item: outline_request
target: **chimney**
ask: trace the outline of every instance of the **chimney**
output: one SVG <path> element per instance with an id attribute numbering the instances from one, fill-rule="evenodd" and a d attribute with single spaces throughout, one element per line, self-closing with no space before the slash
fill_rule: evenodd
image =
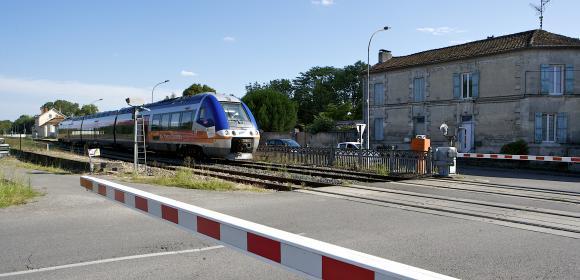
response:
<path id="1" fill-rule="evenodd" d="M 378 58 L 378 62 L 381 63 L 383 63 L 391 59 L 392 58 L 392 54 L 391 51 L 386 50 L 382 49 L 380 50 L 379 51 Z"/>
<path id="2" fill-rule="evenodd" d="M 46 107 L 41 107 L 41 114 L 46 112 L 50 110 Z"/>

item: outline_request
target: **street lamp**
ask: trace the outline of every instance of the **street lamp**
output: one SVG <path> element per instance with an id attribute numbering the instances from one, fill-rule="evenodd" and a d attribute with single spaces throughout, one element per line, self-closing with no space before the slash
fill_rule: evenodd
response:
<path id="1" fill-rule="evenodd" d="M 365 102 L 367 103 L 365 104 L 366 110 L 366 120 L 365 120 L 367 132 L 366 135 L 366 149 L 370 149 L 370 107 L 369 103 L 370 91 L 370 48 L 371 42 L 375 34 L 379 32 L 387 30 L 391 28 L 387 26 L 375 31 L 371 36 L 369 40 L 367 51 L 367 89 Z M 363 111 L 364 113 L 364 109 L 363 107 Z"/>
<path id="2" fill-rule="evenodd" d="M 166 80 L 161 82 L 160 82 L 155 85 L 152 89 L 151 94 L 151 101 L 153 104 L 154 100 L 153 101 L 154 92 L 155 88 L 160 85 L 166 83 L 167 83 L 171 80 Z"/>
<path id="3" fill-rule="evenodd" d="M 99 98 L 99 99 L 93 101 L 88 104 L 91 105 L 97 102 L 102 101 L 103 101 L 103 98 Z"/>

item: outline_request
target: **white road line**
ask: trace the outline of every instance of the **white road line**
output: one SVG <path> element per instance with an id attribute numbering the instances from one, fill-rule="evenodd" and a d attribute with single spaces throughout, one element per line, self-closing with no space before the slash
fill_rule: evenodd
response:
<path id="1" fill-rule="evenodd" d="M 114 258 L 93 261 L 57 266 L 35 269 L 30 270 L 13 272 L 0 274 L 0 278 L 5 277 L 21 275 L 41 272 L 72 268 L 92 265 L 122 261 L 154 257 L 172 255 L 191 253 L 200 252 L 218 249 L 225 247 L 219 244 L 218 246 L 214 246 L 202 248 L 168 252 L 164 252 L 145 254 Z"/>

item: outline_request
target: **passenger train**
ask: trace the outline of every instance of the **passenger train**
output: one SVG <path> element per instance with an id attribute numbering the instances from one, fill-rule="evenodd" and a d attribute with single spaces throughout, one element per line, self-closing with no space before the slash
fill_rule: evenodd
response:
<path id="1" fill-rule="evenodd" d="M 260 135 L 256 121 L 248 107 L 237 97 L 211 93 L 205 93 L 187 97 L 180 97 L 143 105 L 146 109 L 139 113 L 144 119 L 146 146 L 148 151 L 178 153 L 184 156 L 190 156 L 198 158 L 202 156 L 230 159 L 251 159 L 258 146 Z M 58 131 L 58 139 L 62 142 L 75 145 L 87 145 L 93 147 L 112 147 L 124 149 L 132 149 L 134 142 L 134 131 L 133 108 L 129 107 L 114 111 L 109 111 L 81 117 L 69 118 L 60 123 Z"/>

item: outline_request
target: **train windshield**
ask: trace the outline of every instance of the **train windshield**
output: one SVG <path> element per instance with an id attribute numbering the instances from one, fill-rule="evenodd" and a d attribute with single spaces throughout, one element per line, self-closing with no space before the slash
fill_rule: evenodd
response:
<path id="1" fill-rule="evenodd" d="M 250 122 L 250 120 L 248 116 L 241 103 L 236 103 L 222 102 L 221 104 L 223 108 L 228 119 L 228 121 L 241 123 Z"/>

